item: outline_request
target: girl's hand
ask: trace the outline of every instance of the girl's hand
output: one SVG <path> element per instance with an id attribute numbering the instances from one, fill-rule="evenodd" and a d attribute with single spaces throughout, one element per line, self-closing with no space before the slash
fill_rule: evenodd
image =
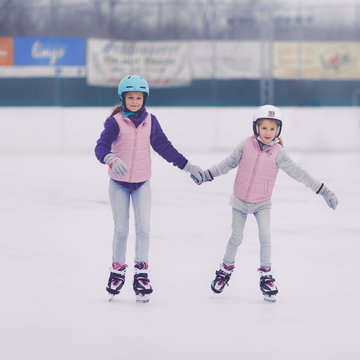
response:
<path id="1" fill-rule="evenodd" d="M 104 158 L 104 163 L 108 165 L 115 176 L 119 178 L 123 177 L 127 174 L 129 170 L 125 163 L 122 160 L 111 153 L 108 153 Z"/>
<path id="2" fill-rule="evenodd" d="M 200 182 L 198 182 L 196 178 L 192 175 L 190 175 L 191 178 L 196 184 L 201 185 L 203 182 L 212 181 L 214 178 L 211 173 L 210 170 L 204 170 L 202 174 L 203 180 Z"/>
<path id="3" fill-rule="evenodd" d="M 325 200 L 329 207 L 335 210 L 338 204 L 338 202 L 337 198 L 334 193 L 323 184 L 322 184 L 320 188 L 317 193 L 323 196 Z"/>
<path id="4" fill-rule="evenodd" d="M 190 162 L 188 161 L 183 169 L 184 171 L 189 172 L 191 177 L 195 183 L 200 184 L 204 181 L 203 178 L 203 174 L 204 172 L 199 166 L 190 164 Z"/>

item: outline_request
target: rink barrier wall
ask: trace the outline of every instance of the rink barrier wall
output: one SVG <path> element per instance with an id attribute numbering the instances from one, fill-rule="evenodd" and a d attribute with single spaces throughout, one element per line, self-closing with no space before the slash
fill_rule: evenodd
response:
<path id="1" fill-rule="evenodd" d="M 1 154 L 24 153 L 93 153 L 96 142 L 103 128 L 103 123 L 111 111 L 111 107 L 94 107 L 90 108 L 78 107 L 26 107 L 18 108 L 10 107 L 1 107 L 0 112 L 0 129 L 2 136 L 0 146 Z M 147 109 L 156 115 L 166 135 L 178 150 L 188 153 L 192 151 L 202 152 L 213 151 L 230 151 L 244 138 L 252 134 L 252 115 L 255 107 L 150 107 Z M 360 108 L 356 107 L 304 107 L 297 108 L 285 107 L 281 109 L 284 115 L 284 123 L 282 137 L 286 148 L 290 150 L 309 151 L 360 151 Z"/>
<path id="2" fill-rule="evenodd" d="M 0 106 L 68 106 L 72 107 L 89 106 L 113 106 L 118 100 L 116 87 L 89 86 L 84 78 L 0 78 Z M 162 88 L 151 88 L 148 104 L 152 106 L 236 106 L 256 106 L 261 103 L 261 84 L 259 80 L 251 79 L 213 79 L 211 80 L 193 80 L 189 86 Z M 360 104 L 360 89 L 358 80 L 273 80 L 273 103 L 279 106 L 351 106 Z"/>

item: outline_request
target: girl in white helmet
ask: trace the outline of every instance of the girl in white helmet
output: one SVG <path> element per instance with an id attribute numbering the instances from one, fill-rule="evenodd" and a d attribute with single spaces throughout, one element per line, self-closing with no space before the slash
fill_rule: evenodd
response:
<path id="1" fill-rule="evenodd" d="M 211 181 L 217 176 L 225 174 L 234 168 L 238 167 L 230 203 L 232 207 L 232 233 L 227 245 L 225 253 L 220 269 L 216 273 L 216 277 L 211 284 L 211 288 L 214 293 L 221 293 L 227 284 L 234 269 L 235 259 L 237 250 L 243 239 L 243 231 L 246 220 L 248 214 L 254 214 L 259 228 L 260 252 L 260 266 L 258 270 L 260 277 L 260 288 L 266 301 L 276 301 L 277 288 L 274 277 L 271 272 L 271 244 L 270 221 L 271 196 L 279 168 L 285 171 L 289 176 L 302 183 L 318 194 L 322 195 L 330 208 L 335 209 L 338 202 L 336 196 L 324 184 L 310 176 L 307 172 L 294 162 L 290 158 L 282 148 L 282 143 L 279 137 L 282 129 L 282 115 L 277 107 L 270 105 L 265 105 L 260 107 L 255 111 L 253 121 L 253 129 L 254 135 L 247 138 L 236 147 L 232 154 L 219 163 L 204 171 L 203 177 L 204 181 Z M 199 183 L 193 176 L 194 182 Z"/>

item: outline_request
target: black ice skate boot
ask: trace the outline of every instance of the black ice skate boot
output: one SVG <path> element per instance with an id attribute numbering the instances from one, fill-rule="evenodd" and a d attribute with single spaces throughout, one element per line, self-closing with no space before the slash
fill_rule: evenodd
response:
<path id="1" fill-rule="evenodd" d="M 136 297 L 136 301 L 139 302 L 146 303 L 144 302 L 149 302 L 149 297 L 153 290 L 150 284 L 150 281 L 148 277 L 148 264 L 145 262 L 140 262 L 134 265 L 134 276 L 133 287 Z"/>
<path id="2" fill-rule="evenodd" d="M 122 287 L 123 287 L 125 280 L 125 275 L 127 266 L 126 264 L 122 265 L 118 263 L 113 263 L 110 272 L 111 270 L 110 275 L 106 289 L 107 291 L 110 295 L 109 301 L 111 301 L 115 295 L 119 294 Z"/>
<path id="3" fill-rule="evenodd" d="M 235 267 L 234 265 L 230 266 L 228 266 L 223 263 L 218 271 L 216 271 L 216 277 L 212 283 L 211 284 L 211 288 L 214 293 L 219 294 L 223 291 L 226 285 L 228 286 L 228 283 L 230 279 L 232 273 Z"/>
<path id="4" fill-rule="evenodd" d="M 275 282 L 275 278 L 273 276 L 271 272 L 271 268 L 261 267 L 258 270 L 260 278 L 259 285 L 260 285 L 260 289 L 262 293 L 264 296 L 264 300 L 271 302 L 276 302 L 276 296 L 278 292 L 278 290 L 274 283 Z"/>

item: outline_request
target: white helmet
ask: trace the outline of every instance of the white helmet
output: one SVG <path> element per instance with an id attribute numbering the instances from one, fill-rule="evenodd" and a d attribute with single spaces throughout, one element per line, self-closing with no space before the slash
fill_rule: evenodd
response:
<path id="1" fill-rule="evenodd" d="M 283 118 L 281 113 L 279 109 L 276 107 L 272 105 L 265 105 L 258 107 L 255 111 L 253 117 L 253 129 L 255 136 L 259 136 L 258 129 L 258 122 L 263 119 L 272 119 L 277 121 L 279 125 L 278 130 L 278 131 L 276 135 L 277 138 L 280 134 L 282 129 L 282 124 Z"/>

